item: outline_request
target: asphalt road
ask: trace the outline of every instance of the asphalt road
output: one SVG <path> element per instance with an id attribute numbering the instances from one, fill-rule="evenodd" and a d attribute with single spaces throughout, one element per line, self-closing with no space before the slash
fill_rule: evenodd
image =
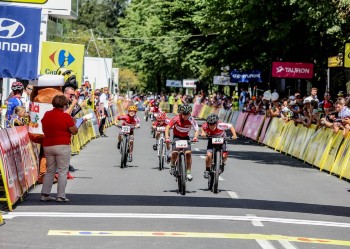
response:
<path id="1" fill-rule="evenodd" d="M 284 248 L 288 249 L 303 248 L 341 248 L 350 246 L 350 184 L 293 158 L 243 138 L 230 142 L 228 162 L 219 184 L 219 193 L 215 194 L 207 190 L 207 182 L 203 177 L 206 142 L 202 140 L 193 146 L 193 181 L 187 183 L 187 192 L 185 196 L 179 195 L 174 177 L 169 174 L 169 164 L 164 171 L 159 171 L 156 153 L 152 148 L 154 141 L 150 134 L 150 123 L 142 122 L 142 128 L 136 132 L 134 159 L 125 170 L 119 167 L 120 155 L 116 145 L 117 127 L 107 128 L 108 137 L 95 139 L 85 146 L 79 155 L 72 157 L 71 163 L 77 170 L 73 173 L 75 179 L 69 180 L 66 190 L 70 203 L 40 202 L 41 185 L 37 186 L 11 213 L 2 213 L 6 223 L 0 227 L 0 247 L 5 249 L 90 248 L 165 248 L 169 249 L 182 248 L 261 248 L 265 249 Z M 56 185 L 53 186 L 53 196 L 56 191 Z"/>

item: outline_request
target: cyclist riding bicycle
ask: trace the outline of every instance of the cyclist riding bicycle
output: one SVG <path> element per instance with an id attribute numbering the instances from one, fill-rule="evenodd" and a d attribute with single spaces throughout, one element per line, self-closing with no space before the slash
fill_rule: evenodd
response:
<path id="1" fill-rule="evenodd" d="M 166 127 L 165 135 L 166 137 L 166 141 L 168 144 L 171 142 L 169 138 L 169 132 L 170 128 L 173 128 L 173 142 L 180 140 L 185 140 L 190 141 L 189 134 L 192 127 L 195 132 L 193 140 L 194 142 L 198 142 L 198 135 L 199 129 L 197 123 L 191 115 L 192 107 L 188 105 L 181 105 L 178 109 L 179 115 L 170 120 L 169 124 Z M 191 166 L 192 162 L 191 153 L 191 148 L 190 143 L 185 152 L 187 168 L 186 171 L 186 177 L 188 181 L 192 181 L 193 178 L 191 174 Z M 171 166 L 170 173 L 173 176 L 175 169 L 175 163 L 177 159 L 179 149 L 176 149 L 173 144 L 170 166 Z"/>
<path id="2" fill-rule="evenodd" d="M 160 131 L 157 131 L 157 127 L 164 127 L 164 128 L 169 124 L 170 120 L 165 112 L 160 112 L 156 119 L 157 120 L 153 122 L 152 126 L 153 128 L 156 132 L 156 136 L 155 137 L 157 142 L 159 138 L 161 133 Z M 167 153 L 168 151 L 167 159 L 168 164 L 170 161 L 170 144 L 167 144 Z M 156 150 L 157 150 L 158 145 L 157 143 L 153 145 L 153 149 Z"/>
<path id="3" fill-rule="evenodd" d="M 232 124 L 220 122 L 219 120 L 219 116 L 216 114 L 212 113 L 207 117 L 206 121 L 207 122 L 202 125 L 201 130 L 201 136 L 206 137 L 206 136 L 215 137 L 222 137 L 226 138 L 226 129 L 230 129 L 232 136 L 231 138 L 235 140 L 237 137 L 235 130 Z M 208 179 L 209 177 L 209 173 L 212 162 L 212 156 L 213 147 L 212 140 L 208 139 L 207 149 L 206 160 L 205 165 L 206 163 L 206 168 L 204 174 L 204 178 Z M 227 158 L 228 155 L 226 141 L 223 145 L 223 165 L 225 165 Z"/>
<path id="4" fill-rule="evenodd" d="M 126 115 L 117 116 L 115 119 L 115 125 L 119 127 L 119 121 L 123 121 L 121 126 L 129 126 L 131 127 L 130 132 L 130 137 L 129 156 L 128 161 L 131 162 L 132 160 L 133 147 L 134 137 L 134 129 L 140 127 L 140 119 L 136 116 L 137 110 L 138 110 L 136 106 L 129 106 L 128 109 L 128 114 Z M 118 149 L 120 149 L 120 146 L 123 133 L 124 132 L 120 131 L 118 137 Z"/>

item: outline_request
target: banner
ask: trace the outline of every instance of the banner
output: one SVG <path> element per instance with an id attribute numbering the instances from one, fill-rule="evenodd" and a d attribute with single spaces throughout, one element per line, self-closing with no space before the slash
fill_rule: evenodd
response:
<path id="1" fill-rule="evenodd" d="M 234 83 L 258 83 L 262 82 L 261 75 L 261 71 L 255 70 L 239 71 L 241 70 L 232 70 L 230 73 L 230 81 Z"/>
<path id="2" fill-rule="evenodd" d="M 42 42 L 42 48 L 41 65 L 40 74 L 57 74 L 58 69 L 65 68 L 71 70 L 76 74 L 76 78 L 80 85 L 82 78 L 83 73 L 84 53 L 84 45 L 64 43 L 52 42 Z"/>
<path id="3" fill-rule="evenodd" d="M 0 78 L 19 78 L 29 80 L 37 78 L 38 72 L 38 59 L 40 39 L 41 9 L 35 8 L 20 7 L 0 4 Z"/>
<path id="4" fill-rule="evenodd" d="M 195 82 L 199 81 L 196 79 L 184 79 L 183 82 L 183 87 L 186 88 L 196 88 L 196 86 Z"/>
<path id="5" fill-rule="evenodd" d="M 345 45 L 344 58 L 344 67 L 346 68 L 350 68 L 350 43 L 346 43 Z"/>
<path id="6" fill-rule="evenodd" d="M 272 65 L 272 77 L 281 78 L 299 78 L 312 79 L 313 77 L 313 69 L 314 65 L 311 63 L 301 63 L 281 62 L 273 62 Z"/>
<path id="7" fill-rule="evenodd" d="M 166 80 L 166 86 L 169 87 L 182 87 L 182 82 L 178 80 Z"/>
<path id="8" fill-rule="evenodd" d="M 234 86 L 237 84 L 230 81 L 230 77 L 226 76 L 214 76 L 213 79 L 213 84 L 216 85 L 223 85 Z"/>

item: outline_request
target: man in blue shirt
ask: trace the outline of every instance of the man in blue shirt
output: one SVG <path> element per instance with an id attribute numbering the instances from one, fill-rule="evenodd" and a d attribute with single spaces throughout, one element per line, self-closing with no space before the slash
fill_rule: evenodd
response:
<path id="1" fill-rule="evenodd" d="M 8 100 L 7 107 L 6 117 L 7 121 L 10 121 L 14 113 L 14 109 L 18 106 L 23 106 L 23 104 L 21 100 L 20 99 L 23 92 L 24 88 L 23 84 L 20 82 L 13 82 L 11 88 L 13 92 L 13 97 L 12 97 Z M 9 128 L 10 126 L 10 122 L 6 122 L 6 128 Z"/>

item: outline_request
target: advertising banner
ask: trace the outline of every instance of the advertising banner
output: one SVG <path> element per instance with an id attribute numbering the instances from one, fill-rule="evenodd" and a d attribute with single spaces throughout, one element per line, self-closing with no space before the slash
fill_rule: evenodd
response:
<path id="1" fill-rule="evenodd" d="M 346 68 L 350 68 L 350 43 L 346 43 L 345 45 L 344 58 L 344 67 Z"/>
<path id="2" fill-rule="evenodd" d="M 80 85 L 81 83 L 83 73 L 84 53 L 84 45 L 66 43 L 50 42 L 42 42 L 42 48 L 41 65 L 40 74 L 57 74 L 57 71 L 61 68 L 65 68 L 73 71 L 76 75 L 77 82 L 78 81 Z"/>
<path id="3" fill-rule="evenodd" d="M 0 78 L 19 78 L 29 80 L 37 78 L 38 72 L 38 60 L 40 36 L 41 13 L 41 9 L 4 5 L 0 5 Z"/>
<path id="4" fill-rule="evenodd" d="M 183 87 L 186 88 L 196 88 L 196 86 L 195 82 L 199 81 L 197 80 L 199 79 L 184 79 L 183 82 Z"/>
<path id="5" fill-rule="evenodd" d="M 17 170 L 13 152 L 11 144 L 6 131 L 5 129 L 1 130 L 0 131 L 0 152 L 2 161 L 3 169 L 5 173 L 6 182 L 9 193 L 9 195 L 11 203 L 14 203 L 22 196 L 21 187 L 18 180 L 17 174 Z"/>
<path id="6" fill-rule="evenodd" d="M 302 79 L 300 78 L 307 79 L 312 79 L 313 77 L 313 71 L 314 65 L 311 63 L 302 63 L 282 62 L 273 62 L 272 65 L 272 77 L 281 78 L 297 78 Z"/>
<path id="7" fill-rule="evenodd" d="M 230 82 L 230 77 L 226 76 L 214 76 L 213 79 L 213 84 L 216 85 L 222 85 L 235 86 L 236 84 L 237 83 Z"/>
<path id="8" fill-rule="evenodd" d="M 166 80 L 166 86 L 169 87 L 182 87 L 182 82 L 179 80 Z"/>
<path id="9" fill-rule="evenodd" d="M 247 70 L 243 71 L 237 70 L 232 70 L 230 73 L 230 81 L 234 83 L 260 83 L 262 82 L 261 75 L 261 71 L 257 70 Z"/>

